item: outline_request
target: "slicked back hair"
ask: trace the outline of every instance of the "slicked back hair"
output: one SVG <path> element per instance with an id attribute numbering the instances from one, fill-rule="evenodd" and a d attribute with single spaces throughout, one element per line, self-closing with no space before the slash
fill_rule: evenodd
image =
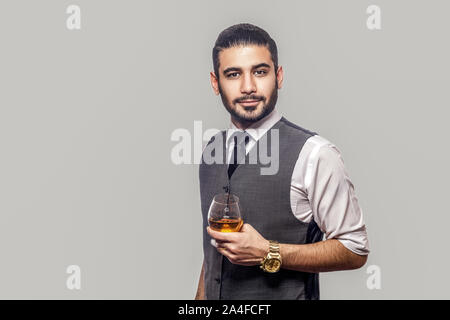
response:
<path id="1" fill-rule="evenodd" d="M 275 69 L 276 74 L 278 67 L 278 58 L 277 47 L 275 42 L 266 31 L 254 25 L 247 23 L 240 23 L 227 28 L 220 33 L 215 43 L 212 53 L 214 71 L 217 78 L 219 78 L 219 53 L 225 49 L 237 46 L 255 45 L 268 47 Z"/>

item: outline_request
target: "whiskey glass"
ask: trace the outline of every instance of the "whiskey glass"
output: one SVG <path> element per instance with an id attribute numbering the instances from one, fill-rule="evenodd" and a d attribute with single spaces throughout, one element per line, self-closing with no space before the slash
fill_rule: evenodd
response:
<path id="1" fill-rule="evenodd" d="M 209 209 L 208 214 L 208 218 L 209 226 L 214 230 L 222 232 L 237 232 L 242 228 L 243 222 L 241 215 L 239 204 L 239 198 L 235 195 L 228 193 L 222 193 L 214 196 Z"/>

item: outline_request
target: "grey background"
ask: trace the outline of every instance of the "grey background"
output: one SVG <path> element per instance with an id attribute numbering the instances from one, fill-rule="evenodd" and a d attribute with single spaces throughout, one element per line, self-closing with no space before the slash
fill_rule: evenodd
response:
<path id="1" fill-rule="evenodd" d="M 195 294 L 202 260 L 200 212 L 197 165 L 174 165 L 169 156 L 175 143 L 169 138 L 176 128 L 186 128 L 193 133 L 194 120 L 203 120 L 203 128 L 225 128 L 229 121 L 220 99 L 214 95 L 209 82 L 209 73 L 212 69 L 211 50 L 218 33 L 230 25 L 241 22 L 253 23 L 267 30 L 278 44 L 280 65 L 285 69 L 284 87 L 279 93 L 278 110 L 290 120 L 321 135 L 336 144 L 341 151 L 363 211 L 372 251 L 365 267 L 358 270 L 320 274 L 322 299 L 389 299 L 448 298 L 450 260 L 447 247 L 449 158 L 447 121 L 449 116 L 448 76 L 450 70 L 448 37 L 450 4 L 446 1 L 360 1 L 141 1 L 30 1 L 13 0 L 0 2 L 0 279 L 0 298 L 125 299 L 192 299 Z M 369 31 L 366 27 L 366 8 L 372 4 L 380 5 L 382 12 L 382 31 Z M 66 27 L 66 9 L 71 3 L 81 6 L 82 30 L 69 32 Z M 68 291 L 66 268 L 73 263 L 81 267 L 81 290 Z M 366 284 L 370 264 L 381 267 L 381 290 L 369 290 Z"/>

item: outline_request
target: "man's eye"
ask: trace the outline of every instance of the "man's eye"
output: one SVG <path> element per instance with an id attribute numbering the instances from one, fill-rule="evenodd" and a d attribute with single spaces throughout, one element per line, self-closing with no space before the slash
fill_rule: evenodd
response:
<path id="1" fill-rule="evenodd" d="M 265 70 L 259 70 L 255 71 L 258 75 L 263 75 L 267 73 Z"/>
<path id="2" fill-rule="evenodd" d="M 234 73 L 230 73 L 226 76 L 229 78 L 235 78 L 237 74 L 238 76 L 238 73 L 236 72 Z"/>

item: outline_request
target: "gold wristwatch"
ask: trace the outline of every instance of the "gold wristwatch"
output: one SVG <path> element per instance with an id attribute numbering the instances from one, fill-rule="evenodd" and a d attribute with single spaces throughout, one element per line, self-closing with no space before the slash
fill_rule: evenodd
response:
<path id="1" fill-rule="evenodd" d="M 278 242 L 273 240 L 269 240 L 269 251 L 262 261 L 261 264 L 260 268 L 266 272 L 273 273 L 278 272 L 281 267 L 282 261 L 281 257 L 279 244 Z"/>

